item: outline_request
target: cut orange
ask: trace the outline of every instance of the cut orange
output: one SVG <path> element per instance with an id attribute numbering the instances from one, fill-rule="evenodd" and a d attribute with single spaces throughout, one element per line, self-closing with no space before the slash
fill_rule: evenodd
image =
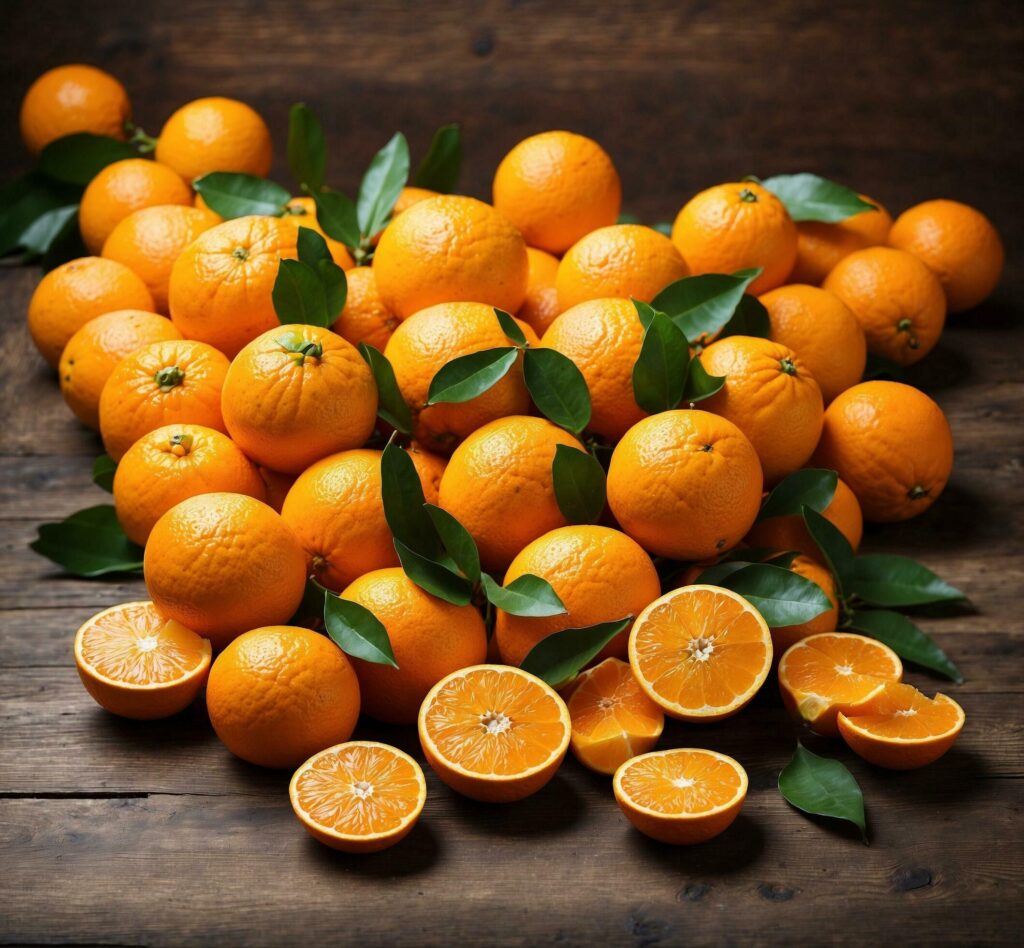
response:
<path id="1" fill-rule="evenodd" d="M 719 835 L 735 820 L 743 804 L 748 786 L 747 774 L 741 765 L 730 757 L 710 750 L 679 748 L 648 753 L 627 761 L 616 771 L 613 781 L 615 798 L 626 817 L 639 831 L 661 842 L 679 845 L 700 843 Z"/>
<path id="2" fill-rule="evenodd" d="M 940 693 L 931 700 L 910 685 L 891 681 L 864 706 L 850 712 L 838 714 L 838 730 L 845 741 L 858 755 L 875 765 L 892 769 L 913 769 L 932 763 L 949 750 L 961 731 L 965 721 L 964 711 L 957 702 Z"/>
<path id="3" fill-rule="evenodd" d="M 420 816 L 426 797 L 426 785 L 422 769 L 412 757 L 397 748 L 373 741 L 350 741 L 325 749 L 312 756 L 296 770 L 288 787 L 293 811 L 310 834 L 326 845 L 345 852 L 364 853 L 379 851 L 397 843 L 409 833 Z"/>
<path id="4" fill-rule="evenodd" d="M 442 679 L 428 693 L 420 709 L 418 731 L 426 758 L 440 779 L 462 795 L 489 802 L 510 802 L 529 796 L 543 787 L 554 775 L 565 756 L 569 744 L 571 728 L 570 717 L 564 701 L 544 681 L 520 669 L 502 665 L 476 665 L 455 672 Z"/>
<path id="5" fill-rule="evenodd" d="M 206 681 L 210 669 L 212 649 L 209 641 L 177 622 L 161 616 L 152 602 L 140 601 L 113 606 L 91 617 L 76 632 L 74 647 L 76 666 L 87 691 L 104 709 L 121 716 L 143 720 L 163 718 L 180 712 L 194 700 Z"/>
<path id="6" fill-rule="evenodd" d="M 887 681 L 900 681 L 903 673 L 902 663 L 896 653 L 879 641 L 858 634 L 837 632 L 814 635 L 795 643 L 783 655 L 778 666 L 778 681 L 783 702 L 794 718 L 807 724 L 817 733 L 828 736 L 838 736 L 837 715 L 841 712 L 852 713 L 882 691 Z"/>
<path id="7" fill-rule="evenodd" d="M 649 697 L 673 717 L 688 721 L 714 721 L 738 712 L 752 699 L 769 674 L 773 653 L 771 635 L 762 615 L 745 599 L 730 590 L 708 585 L 694 585 L 669 591 L 644 609 L 634 623 L 629 642 L 629 660 L 636 678 Z"/>
<path id="8" fill-rule="evenodd" d="M 629 665 L 617 658 L 609 658 L 579 676 L 567 704 L 571 720 L 571 749 L 579 761 L 587 767 L 600 773 L 613 774 L 626 760 L 653 749 L 664 728 L 664 715 L 660 707 L 651 700 L 639 685 Z"/>

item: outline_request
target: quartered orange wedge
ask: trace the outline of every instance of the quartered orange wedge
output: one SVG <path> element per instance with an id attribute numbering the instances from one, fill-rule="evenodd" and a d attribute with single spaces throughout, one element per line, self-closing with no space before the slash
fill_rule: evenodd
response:
<path id="1" fill-rule="evenodd" d="M 501 665 L 478 665 L 458 670 L 438 682 L 426 696 L 419 712 L 418 730 L 424 753 L 438 777 L 455 790 L 471 798 L 491 802 L 510 802 L 524 798 L 542 788 L 554 776 L 568 749 L 571 727 L 567 706 L 555 691 L 542 680 L 517 668 Z"/>
<path id="2" fill-rule="evenodd" d="M 177 622 L 162 617 L 152 602 L 140 601 L 113 606 L 91 617 L 76 632 L 74 647 L 76 665 L 82 681 L 90 695 L 105 709 L 120 716 L 143 720 L 163 718 L 180 712 L 194 700 L 205 683 L 209 673 L 212 653 L 210 642 Z"/>
<path id="3" fill-rule="evenodd" d="M 858 634 L 837 632 L 814 635 L 795 643 L 783 654 L 778 667 L 778 681 L 783 702 L 794 718 L 807 724 L 817 733 L 828 736 L 838 736 L 837 716 L 841 711 L 850 714 L 880 693 L 888 681 L 900 681 L 903 672 L 902 663 L 894 651 L 879 641 Z"/>
<path id="4" fill-rule="evenodd" d="M 877 694 L 859 708 L 838 714 L 838 730 L 845 741 L 857 754 L 875 765 L 892 769 L 914 769 L 931 763 L 946 753 L 956 740 L 965 722 L 965 713 L 958 703 L 941 693 L 930 699 L 912 686 L 891 681 Z"/>
<path id="5" fill-rule="evenodd" d="M 385 744 L 369 741 L 353 741 L 336 745 L 315 754 L 297 769 L 290 782 L 289 795 L 294 812 L 311 835 L 331 848 L 354 853 L 376 852 L 396 844 L 410 832 L 421 814 L 426 798 L 426 785 L 422 769 L 416 761 L 403 751 Z"/>
<path id="6" fill-rule="evenodd" d="M 629 661 L 635 675 L 647 695 L 671 716 L 688 721 L 714 721 L 738 712 L 754 697 L 769 673 L 773 654 L 770 630 L 759 612 L 745 599 L 730 590 L 708 585 L 694 585 L 672 590 L 650 604 L 636 619 L 629 640 Z"/>
<path id="7" fill-rule="evenodd" d="M 679 845 L 700 843 L 719 835 L 734 821 L 743 804 L 748 786 L 747 774 L 741 765 L 731 757 L 710 750 L 682 748 L 647 753 L 627 761 L 615 773 L 613 784 L 616 800 L 628 820 L 641 832 L 661 842 Z"/>

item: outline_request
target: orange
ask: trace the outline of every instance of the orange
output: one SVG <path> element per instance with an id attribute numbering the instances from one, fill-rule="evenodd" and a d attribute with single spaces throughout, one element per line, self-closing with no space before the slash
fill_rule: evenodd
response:
<path id="1" fill-rule="evenodd" d="M 451 360 L 479 351 L 512 345 L 504 334 L 491 306 L 478 303 L 445 303 L 420 311 L 397 327 L 386 348 L 385 354 L 393 366 L 397 383 L 413 415 L 415 438 L 429 450 L 449 454 L 460 440 L 490 421 L 510 415 L 522 415 L 530 412 L 531 402 L 522 374 L 521 360 L 500 380 L 483 394 L 463 403 L 440 403 L 426 407 L 430 384 L 436 373 Z M 519 322 L 529 343 L 536 346 L 538 339 L 527 324 Z"/>
<path id="2" fill-rule="evenodd" d="M 436 505 L 439 498 L 440 483 L 447 465 L 447 459 L 441 456 L 428 451 L 413 440 L 406 448 L 420 477 L 424 492 L 426 501 Z"/>
<path id="3" fill-rule="evenodd" d="M 549 617 L 522 617 L 497 610 L 493 640 L 502 661 L 511 665 L 519 665 L 536 644 L 553 633 L 569 628 L 580 628 L 637 616 L 660 592 L 660 582 L 652 561 L 640 546 L 624 534 L 608 527 L 592 525 L 573 525 L 554 530 L 529 544 L 515 557 L 505 575 L 504 586 L 527 574 L 536 575 L 550 583 L 568 612 Z M 596 658 L 625 657 L 629 626 L 608 643 Z"/>
<path id="4" fill-rule="evenodd" d="M 520 319 L 530 324 L 538 335 L 542 335 L 560 311 L 556 285 L 556 279 L 559 262 L 557 258 L 546 252 L 532 247 L 527 247 L 528 263 L 528 280 L 526 296 L 517 314 Z"/>
<path id="5" fill-rule="evenodd" d="M 373 268 L 360 266 L 347 271 L 347 294 L 345 306 L 331 329 L 356 347 L 362 341 L 383 352 L 400 320 L 384 305 L 377 288 L 375 275 Z"/>
<path id="6" fill-rule="evenodd" d="M 202 233 L 217 224 L 220 219 L 217 215 L 188 206 L 169 205 L 143 208 L 133 212 L 118 223 L 103 244 L 102 256 L 122 263 L 141 277 L 151 292 L 158 312 L 168 312 L 168 287 L 171 271 L 182 251 Z"/>
<path id="7" fill-rule="evenodd" d="M 514 802 L 535 793 L 550 781 L 566 755 L 570 738 L 571 724 L 567 708 L 556 692 L 542 680 L 520 669 L 499 665 L 477 665 L 451 673 L 429 691 L 419 711 L 418 732 L 427 761 L 441 780 L 462 795 L 488 802 Z"/>
<path id="8" fill-rule="evenodd" d="M 474 301 L 515 313 L 525 298 L 528 274 L 526 246 L 522 236 L 508 220 L 487 204 L 470 197 L 443 195 L 419 201 L 397 216 L 383 232 L 374 257 L 373 266 L 381 299 L 389 310 L 403 320 L 423 308 L 454 301 Z"/>
<path id="9" fill-rule="evenodd" d="M 230 98 L 211 97 L 194 100 L 179 108 L 165 123 L 158 138 L 155 154 L 157 160 L 171 167 L 189 182 L 209 172 L 242 172 L 264 178 L 270 172 L 272 157 L 272 144 L 269 129 L 260 115 L 245 103 Z"/>
<path id="10" fill-rule="evenodd" d="M 400 567 L 370 571 L 343 589 L 342 598 L 358 603 L 373 613 L 386 629 L 398 668 L 354 658 L 352 662 L 359 678 L 363 712 L 381 721 L 398 724 L 415 724 L 423 699 L 436 683 L 451 673 L 486 661 L 487 635 L 482 616 L 473 605 L 454 605 L 427 593 L 409 579 Z"/>
<path id="11" fill-rule="evenodd" d="M 570 746 L 574 754 L 583 765 L 600 773 L 613 774 L 624 762 L 637 755 L 652 750 L 661 735 L 664 725 L 664 716 L 659 706 L 649 699 L 636 680 L 629 665 L 617 658 L 608 658 L 578 676 L 567 704 L 572 724 Z"/>
<path id="12" fill-rule="evenodd" d="M 466 528 L 476 542 L 484 569 L 491 571 L 503 571 L 527 544 L 548 532 L 567 523 L 555 499 L 552 466 L 558 444 L 584 451 L 583 445 L 565 430 L 543 418 L 524 416 L 511 416 L 490 422 L 469 435 L 453 453 L 441 480 L 439 495 L 441 505 Z"/>
<path id="13" fill-rule="evenodd" d="M 797 230 L 784 205 L 775 195 L 755 182 L 735 182 L 715 186 L 696 194 L 678 213 L 672 228 L 672 239 L 692 274 L 729 273 L 748 268 L 762 268 L 764 272 L 749 286 L 749 292 L 756 295 L 780 285 L 787 280 L 795 262 L 797 250 Z"/>
<path id="14" fill-rule="evenodd" d="M 62 351 L 59 368 L 59 377 L 62 394 L 67 404 L 82 423 L 95 430 L 99 429 L 99 402 L 103 386 L 120 361 L 148 343 L 179 339 L 181 335 L 169 320 L 155 313 L 133 310 L 118 310 L 93 318 L 73 335 Z"/>
<path id="15" fill-rule="evenodd" d="M 795 558 L 790 567 L 792 572 L 816 584 L 826 595 L 830 601 L 832 608 L 805 622 L 788 626 L 771 628 L 771 633 L 774 652 L 778 655 L 795 642 L 814 635 L 834 632 L 839 620 L 838 596 L 834 578 L 830 570 L 813 559 L 802 555 Z"/>
<path id="16" fill-rule="evenodd" d="M 141 436 L 163 425 L 189 423 L 201 425 L 221 431 L 226 430 L 221 411 L 221 392 L 228 369 L 228 361 L 219 351 L 202 343 L 188 340 L 171 340 L 144 345 L 118 363 L 104 385 L 99 402 L 99 427 L 106 451 L 117 462 Z"/>
<path id="17" fill-rule="evenodd" d="M 632 382 L 633 370 L 641 349 L 644 331 L 634 304 L 626 299 L 607 298 L 586 301 L 567 309 L 553 321 L 541 340 L 541 346 L 557 350 L 574 362 L 586 381 L 591 396 L 592 414 L 588 429 L 613 442 L 621 438 L 629 428 L 647 415 L 635 401 Z"/>
<path id="18" fill-rule="evenodd" d="M 839 735 L 837 720 L 839 712 L 853 713 L 880 692 L 887 681 L 900 681 L 903 670 L 899 657 L 887 646 L 877 640 L 853 633 L 833 632 L 812 635 L 790 645 L 780 659 L 778 671 L 779 687 L 784 704 L 795 719 L 808 725 L 817 733 L 834 737 Z"/>
<path id="19" fill-rule="evenodd" d="M 681 256 L 668 238 L 649 227 L 630 224 L 614 224 L 590 232 L 571 247 L 562 258 L 557 272 L 556 283 L 559 308 L 563 311 L 588 300 L 610 297 L 632 298 L 649 302 L 665 287 L 687 275 L 689 271 Z"/>
<path id="20" fill-rule="evenodd" d="M 621 185 L 618 173 L 609 155 L 592 139 L 566 131 L 549 131 L 531 136 L 518 143 L 502 160 L 497 169 L 493 183 L 494 206 L 520 230 L 529 245 L 560 255 L 585 235 L 599 228 L 615 224 L 621 207 Z"/>
<path id="21" fill-rule="evenodd" d="M 251 497 L 234 493 L 209 493 L 188 498 L 167 511 L 153 527 L 145 550 L 144 573 L 150 596 L 161 612 L 210 639 L 218 650 L 241 633 L 261 625 L 285 622 L 294 614 L 303 596 L 306 577 L 304 552 L 288 525 L 269 506 Z"/>
<path id="22" fill-rule="evenodd" d="M 178 713 L 192 703 L 207 680 L 211 661 L 211 643 L 174 621 L 163 618 L 151 602 L 132 602 L 111 607 L 91 617 L 76 632 L 74 646 L 75 660 L 79 675 L 87 691 L 107 711 L 125 717 L 143 720 L 163 718 Z"/>
<path id="23" fill-rule="evenodd" d="M 826 410 L 821 439 L 813 459 L 815 465 L 836 470 L 856 496 L 866 520 L 881 522 L 905 521 L 923 512 L 938 498 L 947 483 L 953 465 L 953 440 L 949 425 L 942 410 L 931 398 L 912 386 L 892 381 L 869 381 L 855 386 L 838 397 Z"/>
<path id="24" fill-rule="evenodd" d="M 228 432 L 251 459 L 276 471 L 298 473 L 317 460 L 335 452 L 363 446 L 376 424 L 377 389 L 370 369 L 357 350 L 338 335 L 317 326 L 286 325 L 265 332 L 243 348 L 232 361 L 224 383 L 222 406 Z"/>
<path id="25" fill-rule="evenodd" d="M 871 247 L 845 257 L 831 272 L 822 286 L 840 298 L 858 318 L 865 333 L 868 351 L 903 366 L 912 364 L 923 358 L 938 342 L 945 322 L 946 302 L 942 287 L 935 275 L 913 254 L 887 247 Z"/>
<path id="26" fill-rule="evenodd" d="M 264 501 L 266 488 L 257 468 L 227 436 L 214 429 L 192 424 L 174 424 L 155 429 L 137 440 L 120 459 L 113 481 L 113 495 L 118 519 L 129 540 L 144 546 L 155 523 L 164 513 L 183 500 L 203 493 L 224 492 L 244 494 Z"/>
<path id="27" fill-rule="evenodd" d="M 787 346 L 762 338 L 743 336 L 731 336 L 713 343 L 701 352 L 700 359 L 705 370 L 712 376 L 725 376 L 725 384 L 719 392 L 702 403 L 702 407 L 731 421 L 747 436 L 757 452 L 766 484 L 773 485 L 805 464 L 811 456 L 820 436 L 824 410 L 821 390 L 805 363 Z"/>
<path id="28" fill-rule="evenodd" d="M 711 559 L 736 545 L 752 525 L 760 507 L 763 477 L 756 450 L 740 429 L 723 417 L 699 410 L 680 410 L 661 413 L 640 421 L 627 432 L 612 453 L 607 482 L 608 505 L 623 530 L 650 553 L 678 560 Z"/>
<path id="29" fill-rule="evenodd" d="M 861 194 L 861 199 L 875 205 L 875 209 L 865 210 L 839 222 L 802 221 L 797 223 L 797 259 L 789 278 L 792 283 L 819 285 L 840 260 L 852 253 L 867 247 L 885 244 L 892 224 L 892 218 L 888 211 L 876 201 Z"/>
<path id="30" fill-rule="evenodd" d="M 285 225 L 276 217 L 251 216 L 230 220 L 210 228 L 184 250 L 172 269 L 169 286 L 169 303 L 171 318 L 186 337 L 210 343 L 231 358 L 245 345 L 262 333 L 280 324 L 271 297 L 281 258 L 296 258 L 297 228 Z"/>
<path id="31" fill-rule="evenodd" d="M 747 792 L 748 780 L 745 770 L 733 759 L 717 752 L 693 748 L 678 748 L 644 754 L 627 761 L 614 773 L 613 788 L 616 800 L 624 814 L 637 830 L 660 842 L 675 845 L 689 845 L 705 842 L 726 830 L 738 816 Z"/>
<path id="32" fill-rule="evenodd" d="M 299 227 L 305 227 L 314 231 L 324 238 L 331 256 L 335 263 L 347 271 L 356 266 L 347 248 L 341 243 L 327 236 L 317 220 L 315 200 L 311 197 L 305 196 L 291 197 L 286 206 L 286 210 L 281 219 L 285 225 L 296 229 L 296 241 Z"/>
<path id="33" fill-rule="evenodd" d="M 863 376 L 867 351 L 865 335 L 856 316 L 839 298 L 821 288 L 800 284 L 790 284 L 768 292 L 759 298 L 768 312 L 770 323 L 770 339 L 793 350 L 802 361 L 820 387 L 824 403 L 828 404 L 841 392 L 859 382 Z"/>
<path id="34" fill-rule="evenodd" d="M 360 698 L 358 681 L 347 657 L 333 642 L 321 635 L 304 628 L 277 625 L 252 629 L 232 641 L 217 658 L 210 672 L 206 697 L 208 712 L 215 732 L 231 752 L 250 763 L 273 768 L 296 767 L 310 756 L 349 739 L 359 716 Z"/>
<path id="35" fill-rule="evenodd" d="M 413 205 L 430 198 L 439 196 L 439 192 L 428 189 L 412 186 L 405 186 L 401 190 L 393 208 L 393 217 L 398 215 Z"/>
<path id="36" fill-rule="evenodd" d="M 958 703 L 941 693 L 930 699 L 911 686 L 897 682 L 890 682 L 865 705 L 838 715 L 838 729 L 845 742 L 860 756 L 876 766 L 900 770 L 917 768 L 932 763 L 948 751 L 956 740 L 965 722 L 965 713 Z"/>
<path id="37" fill-rule="evenodd" d="M 325 845 L 349 853 L 368 853 L 383 850 L 401 841 L 416 824 L 426 799 L 426 783 L 420 765 L 406 753 L 388 745 L 370 741 L 352 741 L 333 746 L 314 755 L 297 769 L 289 785 L 289 795 L 294 812 L 310 834 Z"/>
<path id="38" fill-rule="evenodd" d="M 89 182 L 82 196 L 79 211 L 79 225 L 83 240 L 90 253 L 99 254 L 108 236 L 121 221 L 135 211 L 145 208 L 164 205 L 191 206 L 193 198 L 190 186 L 172 169 L 155 161 L 140 159 L 125 159 L 106 166 Z"/>
<path id="39" fill-rule="evenodd" d="M 123 140 L 127 137 L 125 124 L 131 117 L 131 107 L 127 93 L 121 83 L 107 72 L 88 65 L 74 64 L 57 67 L 44 73 L 33 82 L 22 101 L 20 113 L 20 129 L 25 146 L 32 155 L 36 155 L 50 142 L 71 134 L 85 132 Z"/>
<path id="40" fill-rule="evenodd" d="M 48 272 L 37 285 L 30 300 L 28 311 L 28 328 L 35 346 L 51 366 L 57 367 L 64 348 L 73 335 L 91 319 L 108 312 L 125 309 L 151 311 L 155 308 L 152 295 L 141 278 L 122 263 L 98 257 L 85 257 L 70 261 Z"/>
<path id="41" fill-rule="evenodd" d="M 921 203 L 905 211 L 898 217 L 889 234 L 889 244 L 893 247 L 912 253 L 924 262 L 938 278 L 944 290 L 949 312 L 956 313 L 971 309 L 988 298 L 999 282 L 1004 262 L 1004 250 L 999 234 L 986 216 L 970 206 L 952 200 L 933 200 Z"/>

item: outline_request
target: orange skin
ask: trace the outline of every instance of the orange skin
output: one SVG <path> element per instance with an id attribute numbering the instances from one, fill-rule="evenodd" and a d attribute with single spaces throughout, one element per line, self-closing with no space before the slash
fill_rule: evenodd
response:
<path id="1" fill-rule="evenodd" d="M 686 263 L 668 238 L 651 228 L 630 224 L 614 224 L 591 232 L 582 238 L 568 250 L 559 265 L 556 280 L 559 309 L 563 311 L 588 300 L 611 297 L 630 298 L 650 302 L 661 290 L 689 273 Z"/>
<path id="2" fill-rule="evenodd" d="M 864 200 L 875 205 L 875 210 L 865 210 L 842 221 L 834 223 L 811 221 L 797 222 L 797 259 L 788 280 L 792 283 L 820 285 L 835 266 L 849 254 L 867 247 L 886 244 L 893 221 L 888 211 L 876 201 L 864 195 L 858 195 Z"/>
<path id="3" fill-rule="evenodd" d="M 888 236 L 890 246 L 912 253 L 925 263 L 937 277 L 944 291 L 949 313 L 958 313 L 974 308 L 990 296 L 1000 279 L 1004 262 L 1004 249 L 999 234 L 986 216 L 970 206 L 950 200 L 932 200 L 913 206 L 898 217 Z"/>
<path id="4" fill-rule="evenodd" d="M 64 348 L 74 334 L 93 318 L 115 310 L 131 309 L 151 312 L 155 309 L 152 295 L 141 278 L 122 264 L 99 257 L 82 257 L 68 262 L 52 270 L 42 278 L 32 295 L 28 310 L 28 328 L 35 346 L 51 366 L 57 368 Z"/>
<path id="5" fill-rule="evenodd" d="M 912 386 L 890 381 L 870 381 L 854 386 L 835 400 L 826 412 L 820 442 L 813 458 L 814 465 L 836 470 L 858 498 L 865 519 L 875 522 L 892 522 L 906 520 L 922 513 L 935 502 L 947 483 L 953 465 L 953 443 L 951 430 L 942 409 L 929 397 Z"/>
<path id="6" fill-rule="evenodd" d="M 527 252 L 529 265 L 526 297 L 516 316 L 530 325 L 538 335 L 542 335 L 560 312 L 556 284 L 556 279 L 559 262 L 557 258 L 546 252 L 532 247 L 527 247 Z"/>
<path id="7" fill-rule="evenodd" d="M 149 593 L 160 612 L 210 639 L 216 651 L 223 648 L 241 633 L 261 625 L 285 622 L 294 614 L 302 598 L 306 579 L 306 558 L 300 544 L 282 518 L 267 505 L 251 497 L 233 493 L 210 493 L 193 496 L 174 506 L 157 521 L 150 534 L 144 557 L 144 574 Z"/>
<path id="8" fill-rule="evenodd" d="M 74 334 L 62 352 L 59 368 L 59 378 L 62 394 L 67 404 L 82 423 L 94 430 L 99 430 L 99 402 L 103 387 L 116 366 L 124 358 L 148 343 L 179 339 L 181 335 L 169 320 L 155 313 L 133 310 L 118 310 L 92 319 Z"/>
<path id="9" fill-rule="evenodd" d="M 650 553 L 684 561 L 710 559 L 732 548 L 749 530 L 759 510 L 763 478 L 756 450 L 739 428 L 723 417 L 699 410 L 666 411 L 643 420 L 629 430 L 613 451 L 607 482 L 609 507 L 624 531 Z"/>
<path id="10" fill-rule="evenodd" d="M 354 347 L 331 331 L 315 326 L 288 325 L 269 330 L 247 345 L 232 362 L 223 386 L 222 405 L 227 430 L 246 454 L 259 464 L 280 472 L 299 473 L 315 461 L 333 453 L 364 445 L 376 424 L 377 392 L 371 371 Z"/>
<path id="11" fill-rule="evenodd" d="M 918 362 L 933 349 L 941 336 L 946 314 L 946 301 L 942 287 L 935 275 L 916 257 L 907 252 L 886 247 L 871 247 L 845 257 L 826 278 L 823 287 L 840 298 L 859 319 L 866 337 L 868 351 L 903 366 Z"/>
<path id="12" fill-rule="evenodd" d="M 188 340 L 172 340 L 146 344 L 118 363 L 103 388 L 99 405 L 100 432 L 107 452 L 117 462 L 137 439 L 163 425 L 189 423 L 226 431 L 221 411 L 221 392 L 228 369 L 228 361 L 220 352 L 205 344 Z"/>
<path id="13" fill-rule="evenodd" d="M 183 251 L 172 269 L 169 287 L 170 317 L 186 337 L 210 343 L 231 358 L 244 346 L 261 334 L 280 325 L 272 300 L 272 292 L 281 258 L 296 258 L 297 228 L 283 224 L 278 217 L 251 216 L 230 220 L 209 229 Z"/>
<path id="14" fill-rule="evenodd" d="M 499 164 L 493 182 L 494 206 L 520 230 L 529 245 L 556 254 L 562 254 L 585 235 L 599 228 L 615 224 L 621 207 L 621 181 L 610 156 L 592 139 L 566 131 L 549 131 L 529 137 L 516 145 Z"/>
<path id="15" fill-rule="evenodd" d="M 476 430 L 454 451 L 441 480 L 439 495 L 441 507 L 453 515 L 469 532 L 476 542 L 484 569 L 494 572 L 503 571 L 526 545 L 549 531 L 568 524 L 555 499 L 552 466 L 558 444 L 584 451 L 583 445 L 565 430 L 542 418 L 523 416 L 509 416 L 494 421 Z"/>
<path id="16" fill-rule="evenodd" d="M 718 393 L 702 402 L 702 408 L 731 420 L 750 440 L 758 454 L 766 484 L 773 485 L 805 464 L 815 449 L 820 435 L 824 410 L 820 388 L 803 362 L 792 350 L 778 343 L 756 337 L 732 336 L 713 343 L 700 353 L 701 363 L 710 375 L 727 377 L 724 386 Z"/>
<path id="17" fill-rule="evenodd" d="M 291 199 L 286 206 L 286 211 L 281 218 L 282 224 L 295 228 L 297 237 L 298 228 L 303 227 L 313 230 L 325 239 L 330 255 L 336 264 L 347 271 L 355 267 L 355 263 L 347 248 L 341 243 L 327 236 L 317 221 L 315 200 L 311 197 L 305 196 L 298 196 Z"/>
<path id="18" fill-rule="evenodd" d="M 838 601 L 834 578 L 828 569 L 816 561 L 804 556 L 798 556 L 793 562 L 790 568 L 793 572 L 813 582 L 820 587 L 832 603 L 831 609 L 803 623 L 770 629 L 774 652 L 779 655 L 792 644 L 811 635 L 834 632 L 839 619 Z"/>
<path id="19" fill-rule="evenodd" d="M 440 483 L 448 462 L 446 458 L 426 450 L 414 440 L 406 449 L 419 475 L 424 492 L 426 501 L 436 505 L 439 499 Z"/>
<path id="20" fill-rule="evenodd" d="M 502 662 L 518 666 L 536 644 L 553 633 L 569 628 L 578 628 L 637 615 L 660 594 L 660 581 L 651 559 L 638 544 L 621 532 L 602 526 L 566 526 L 552 531 L 529 544 L 515 557 L 505 575 L 504 586 L 528 572 L 549 581 L 568 611 L 564 614 L 548 617 L 520 617 L 497 610 L 493 638 Z M 595 658 L 594 663 L 608 657 L 625 658 L 629 626 L 609 642 Z"/>
<path id="21" fill-rule="evenodd" d="M 383 352 L 400 320 L 384 305 L 377 288 L 375 275 L 373 268 L 360 266 L 349 270 L 346 275 L 348 288 L 345 306 L 331 329 L 355 346 L 363 341 Z"/>
<path id="22" fill-rule="evenodd" d="M 132 542 L 144 546 L 157 520 L 172 507 L 186 499 L 203 493 L 228 492 L 248 495 L 261 501 L 266 499 L 266 487 L 256 467 L 227 436 L 216 430 L 198 425 L 176 424 L 159 428 L 143 436 L 130 447 L 118 464 L 113 483 L 113 496 L 118 519 L 125 533 Z"/>
<path id="23" fill-rule="evenodd" d="M 84 132 L 126 140 L 125 124 L 131 117 L 131 106 L 127 93 L 121 83 L 107 72 L 88 65 L 75 64 L 61 66 L 45 72 L 33 82 L 22 101 L 20 113 L 21 136 L 29 153 L 35 156 L 50 142 L 71 134 Z"/>
<path id="24" fill-rule="evenodd" d="M 270 768 L 294 768 L 314 754 L 349 738 L 356 724 L 360 706 L 359 684 L 349 659 L 330 639 L 306 629 L 290 626 L 276 625 L 253 629 L 235 639 L 215 660 L 208 682 L 206 699 L 210 720 L 218 736 L 233 754 L 251 763 Z"/>
<path id="25" fill-rule="evenodd" d="M 761 267 L 764 272 L 749 286 L 749 292 L 756 295 L 783 284 L 790 275 L 797 254 L 797 229 L 782 203 L 773 193 L 754 182 L 734 182 L 713 187 L 699 193 L 680 210 L 672 229 L 672 239 L 693 275 L 709 273 L 732 273 L 741 269 Z"/>
<path id="26" fill-rule="evenodd" d="M 417 202 L 393 219 L 381 236 L 373 262 L 379 292 L 384 305 L 402 320 L 425 308 L 452 301 L 474 301 L 515 313 L 526 296 L 528 273 L 526 245 L 520 233 L 500 214 L 488 205 L 471 197 L 442 195 Z"/>

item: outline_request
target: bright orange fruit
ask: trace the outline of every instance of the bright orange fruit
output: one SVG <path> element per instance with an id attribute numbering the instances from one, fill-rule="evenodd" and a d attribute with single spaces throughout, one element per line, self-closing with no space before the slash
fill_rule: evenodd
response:
<path id="1" fill-rule="evenodd" d="M 557 294 L 556 279 L 559 262 L 558 258 L 544 251 L 527 246 L 528 264 L 529 262 L 527 292 L 524 301 L 516 315 L 529 324 L 539 336 L 543 334 L 560 311 Z"/>
<path id="2" fill-rule="evenodd" d="M 875 205 L 875 209 L 863 211 L 839 222 L 802 221 L 797 223 L 797 259 L 789 278 L 791 283 L 820 285 L 834 267 L 849 254 L 867 247 L 886 244 L 893 221 L 888 211 L 875 200 L 862 194 L 861 199 Z"/>

